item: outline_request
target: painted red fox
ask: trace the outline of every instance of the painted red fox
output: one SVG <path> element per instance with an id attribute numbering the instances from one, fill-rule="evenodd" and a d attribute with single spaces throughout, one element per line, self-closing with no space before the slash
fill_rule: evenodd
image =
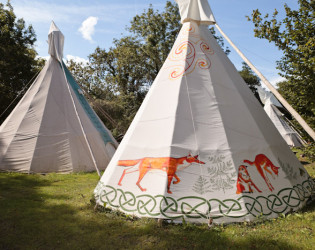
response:
<path id="1" fill-rule="evenodd" d="M 258 192 L 262 192 L 258 188 L 254 183 L 251 178 L 247 170 L 247 166 L 241 165 L 238 170 L 237 189 L 236 193 L 238 194 L 243 193 L 253 193 L 253 191 L 252 187 L 254 187 Z"/>
<path id="2" fill-rule="evenodd" d="M 259 173 L 265 181 L 270 191 L 273 191 L 274 189 L 267 175 L 268 172 L 274 179 L 273 172 L 275 175 L 279 175 L 278 174 L 279 167 L 274 166 L 274 165 L 268 157 L 263 154 L 259 154 L 254 158 L 256 159 L 252 162 L 248 160 L 244 160 L 244 163 L 247 163 L 251 165 L 255 165 Z"/>
<path id="3" fill-rule="evenodd" d="M 118 166 L 125 166 L 123 167 L 131 166 L 131 168 L 125 169 L 117 185 L 122 185 L 121 183 L 125 175 L 134 172 L 139 171 L 139 177 L 136 184 L 140 189 L 142 191 L 146 191 L 146 189 L 141 187 L 140 182 L 149 170 L 156 169 L 161 170 L 166 172 L 168 177 L 167 192 L 171 194 L 170 187 L 173 178 L 175 177 L 176 181 L 173 182 L 174 185 L 180 182 L 180 178 L 176 175 L 176 171 L 181 170 L 189 166 L 193 163 L 206 164 L 198 159 L 198 155 L 194 156 L 190 155 L 184 157 L 178 158 L 167 157 L 157 158 L 153 158 L 147 157 L 142 159 L 132 160 L 122 160 L 118 161 Z M 178 169 L 179 166 L 185 163 L 185 162 L 190 164 L 182 168 Z M 133 166 L 140 163 L 137 170 L 133 169 Z"/>

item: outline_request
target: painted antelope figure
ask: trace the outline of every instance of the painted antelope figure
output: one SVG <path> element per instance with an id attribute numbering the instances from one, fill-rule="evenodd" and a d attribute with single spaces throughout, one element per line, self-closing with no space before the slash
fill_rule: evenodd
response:
<path id="1" fill-rule="evenodd" d="M 139 171 L 139 177 L 136 184 L 142 192 L 147 190 L 140 185 L 141 181 L 148 171 L 155 169 L 161 170 L 166 172 L 168 177 L 167 192 L 171 194 L 170 187 L 173 178 L 175 177 L 176 181 L 173 182 L 174 185 L 180 182 L 180 180 L 176 173 L 177 170 L 181 170 L 189 166 L 193 163 L 206 164 L 198 159 L 198 155 L 194 156 L 190 155 L 179 158 L 165 157 L 160 158 L 148 157 L 140 159 L 134 160 L 120 160 L 117 165 L 120 166 L 126 167 L 130 166 L 130 168 L 124 170 L 122 175 L 117 185 L 122 185 L 121 183 L 125 175 L 134 172 Z M 134 166 L 138 164 L 139 162 L 138 169 L 134 169 Z M 188 162 L 188 165 L 182 165 Z M 182 168 L 179 167 L 182 166 Z"/>
<path id="2" fill-rule="evenodd" d="M 262 192 L 258 188 L 254 183 L 249 174 L 247 170 L 247 166 L 241 165 L 238 170 L 237 189 L 236 193 L 238 194 L 243 193 L 253 193 L 254 190 L 252 189 L 255 188 L 258 192 Z"/>
<path id="3" fill-rule="evenodd" d="M 274 189 L 267 175 L 268 172 L 273 178 L 275 178 L 273 174 L 278 175 L 279 169 L 279 167 L 274 166 L 274 165 L 268 157 L 263 154 L 259 154 L 254 158 L 256 159 L 252 162 L 248 160 L 244 160 L 244 163 L 247 163 L 251 165 L 255 165 L 256 168 L 259 173 L 265 181 L 270 191 L 273 191 Z"/>

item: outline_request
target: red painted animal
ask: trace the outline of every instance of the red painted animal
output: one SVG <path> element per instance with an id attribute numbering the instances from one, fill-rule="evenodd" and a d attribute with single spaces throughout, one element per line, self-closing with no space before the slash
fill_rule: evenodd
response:
<path id="1" fill-rule="evenodd" d="M 252 162 L 248 160 L 244 160 L 244 163 L 247 163 L 251 165 L 255 165 L 259 173 L 265 181 L 270 191 L 273 191 L 274 189 L 267 175 L 268 172 L 273 178 L 275 178 L 273 174 L 278 175 L 278 173 L 279 167 L 276 167 L 271 161 L 268 157 L 263 154 L 259 154 L 254 158 L 256 159 Z"/>
<path id="2" fill-rule="evenodd" d="M 146 191 L 146 189 L 141 187 L 140 183 L 141 181 L 148 171 L 155 169 L 161 170 L 166 172 L 168 177 L 167 192 L 171 194 L 170 187 L 173 178 L 175 177 L 176 181 L 173 182 L 174 185 L 180 182 L 180 180 L 176 173 L 177 170 L 181 170 L 189 166 L 193 163 L 206 164 L 198 159 L 198 155 L 194 156 L 190 155 L 179 158 L 165 157 L 159 158 L 147 157 L 142 159 L 132 160 L 120 160 L 117 165 L 126 167 L 131 165 L 132 167 L 124 170 L 122 175 L 117 185 L 122 185 L 121 183 L 125 175 L 134 172 L 139 171 L 139 177 L 136 184 L 140 189 L 142 191 Z M 185 163 L 189 164 L 180 169 L 177 168 Z M 134 166 L 138 164 L 139 162 L 138 169 L 134 170 Z"/>
<path id="3" fill-rule="evenodd" d="M 243 193 L 253 193 L 253 191 L 252 187 L 256 189 L 258 192 L 262 192 L 258 188 L 254 183 L 251 178 L 247 170 L 247 166 L 241 165 L 238 170 L 237 189 L 236 193 L 238 194 Z"/>

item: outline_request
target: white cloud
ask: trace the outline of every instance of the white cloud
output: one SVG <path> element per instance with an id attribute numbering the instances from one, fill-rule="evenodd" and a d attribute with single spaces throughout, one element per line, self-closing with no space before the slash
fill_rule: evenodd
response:
<path id="1" fill-rule="evenodd" d="M 282 81 L 285 81 L 286 79 L 286 78 L 279 76 L 275 76 L 277 77 L 274 77 L 270 79 L 270 83 L 275 86 L 278 85 L 276 84 Z"/>
<path id="2" fill-rule="evenodd" d="M 72 60 L 77 63 L 82 63 L 83 65 L 87 65 L 89 61 L 86 59 L 76 56 L 70 55 L 66 55 L 66 60 L 68 61 Z"/>
<path id="3" fill-rule="evenodd" d="M 278 76 L 269 77 L 269 79 L 267 76 L 268 81 L 276 88 L 278 87 L 277 84 L 278 83 L 282 81 L 285 81 L 286 79 L 278 75 Z M 261 81 L 262 86 L 265 88 L 269 89 L 265 84 Z"/>
<path id="4" fill-rule="evenodd" d="M 88 64 L 89 62 L 89 60 L 84 58 L 78 57 L 80 56 L 66 55 L 65 59 L 68 61 L 72 60 L 77 63 L 82 63 L 84 66 Z M 43 59 L 46 61 L 50 58 L 50 55 L 46 56 L 37 56 L 36 59 L 42 58 Z"/>
<path id="5" fill-rule="evenodd" d="M 87 18 L 87 19 L 83 21 L 81 26 L 78 31 L 82 34 L 83 38 L 92 42 L 93 42 L 92 37 L 93 33 L 94 35 L 95 28 L 94 28 L 97 23 L 98 19 L 98 17 L 95 17 L 91 16 Z"/>

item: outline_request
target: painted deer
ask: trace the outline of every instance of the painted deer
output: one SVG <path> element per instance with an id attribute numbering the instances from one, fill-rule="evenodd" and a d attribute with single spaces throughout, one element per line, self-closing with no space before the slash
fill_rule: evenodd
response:
<path id="1" fill-rule="evenodd" d="M 254 158 L 256 159 L 252 162 L 248 160 L 244 160 L 244 163 L 247 163 L 251 165 L 255 165 L 256 168 L 259 173 L 265 181 L 270 191 L 273 191 L 274 189 L 268 177 L 267 173 L 269 173 L 274 179 L 274 173 L 277 177 L 278 173 L 279 167 L 274 166 L 274 165 L 268 157 L 263 154 L 259 154 Z"/>

